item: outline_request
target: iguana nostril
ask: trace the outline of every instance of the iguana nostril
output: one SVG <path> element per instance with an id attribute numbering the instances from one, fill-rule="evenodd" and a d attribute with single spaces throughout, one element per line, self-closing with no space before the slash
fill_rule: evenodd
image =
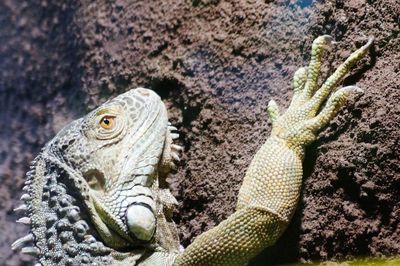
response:
<path id="1" fill-rule="evenodd" d="M 154 215 L 152 211 L 147 206 L 134 204 L 129 207 L 126 212 L 127 224 L 130 232 L 134 234 L 137 239 L 148 241 L 153 237 L 155 230 L 156 224 L 156 220 Z"/>

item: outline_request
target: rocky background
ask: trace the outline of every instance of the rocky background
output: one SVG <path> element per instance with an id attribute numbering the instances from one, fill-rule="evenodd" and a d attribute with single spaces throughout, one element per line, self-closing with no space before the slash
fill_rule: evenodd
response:
<path id="1" fill-rule="evenodd" d="M 2 0 L 0 7 L 0 265 L 31 265 L 32 259 L 10 250 L 10 243 L 27 233 L 28 228 L 13 222 L 19 217 L 11 211 L 18 206 L 24 179 L 29 163 L 47 141 L 68 122 L 81 116 L 109 98 L 136 86 L 151 87 L 162 96 L 170 112 L 171 120 L 182 133 L 179 142 L 186 148 L 177 172 L 168 178 L 180 208 L 175 216 L 183 245 L 188 245 L 195 236 L 213 227 L 233 212 L 239 187 L 250 160 L 271 129 L 265 110 L 267 102 L 273 98 L 283 107 L 287 106 L 291 96 L 291 79 L 296 69 L 309 63 L 311 42 L 319 35 L 331 34 L 338 43 L 325 56 L 322 78 L 326 78 L 349 54 L 367 41 L 368 36 L 375 36 L 375 46 L 344 81 L 343 85 L 355 84 L 366 90 L 363 96 L 350 102 L 319 136 L 319 140 L 307 149 L 303 191 L 298 209 L 290 226 L 277 245 L 261 254 L 251 265 L 263 265 L 400 254 L 400 106 L 400 2 L 396 0 L 376 1 L 372 0 L 326 1 L 299 0 L 229 1 L 209 0 L 117 1 L 64 1 L 52 0 L 30 1 Z"/>

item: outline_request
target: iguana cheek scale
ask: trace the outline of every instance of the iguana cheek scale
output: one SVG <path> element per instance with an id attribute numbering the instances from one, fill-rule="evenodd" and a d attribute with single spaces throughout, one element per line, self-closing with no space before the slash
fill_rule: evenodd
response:
<path id="1" fill-rule="evenodd" d="M 48 143 L 33 162 L 24 187 L 23 204 L 15 209 L 27 215 L 17 221 L 31 226 L 31 233 L 15 242 L 12 247 L 25 253 L 37 256 L 39 264 L 46 265 L 177 265 L 199 266 L 204 265 L 243 265 L 265 248 L 274 244 L 286 228 L 294 212 L 299 198 L 302 179 L 302 162 L 304 158 L 304 148 L 315 140 L 317 132 L 327 124 L 344 104 L 349 95 L 363 92 L 358 87 L 350 86 L 341 88 L 330 94 L 354 64 L 366 54 L 373 39 L 356 51 L 318 88 L 318 80 L 323 52 L 332 42 L 332 37 L 324 35 L 313 41 L 310 65 L 306 68 L 300 68 L 294 75 L 294 95 L 289 107 L 283 115 L 273 100 L 269 102 L 267 110 L 272 122 L 272 133 L 255 155 L 247 171 L 239 192 L 236 211 L 216 227 L 200 235 L 183 251 L 179 244 L 178 234 L 172 218 L 172 212 L 177 202 L 170 192 L 164 177 L 174 167 L 173 160 L 179 160 L 178 152 L 183 149 L 172 141 L 178 137 L 174 127 L 169 124 L 165 107 L 159 96 L 150 90 L 142 88 L 131 90 L 105 103 L 84 117 L 69 124 Z"/>

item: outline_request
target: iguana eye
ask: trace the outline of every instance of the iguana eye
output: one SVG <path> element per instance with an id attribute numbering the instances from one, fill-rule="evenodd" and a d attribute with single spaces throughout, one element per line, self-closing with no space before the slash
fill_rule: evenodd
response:
<path id="1" fill-rule="evenodd" d="M 90 137 L 93 137 L 99 140 L 109 140 L 114 139 L 122 133 L 126 131 L 123 130 L 126 128 L 126 119 L 121 109 L 113 108 L 105 108 L 107 109 L 102 109 L 98 111 L 92 116 L 88 117 L 88 126 L 85 134 Z"/>
<path id="2" fill-rule="evenodd" d="M 115 117 L 111 116 L 105 116 L 103 117 L 102 117 L 99 123 L 102 128 L 107 129 L 113 129 L 115 125 L 115 120 L 114 122 Z"/>

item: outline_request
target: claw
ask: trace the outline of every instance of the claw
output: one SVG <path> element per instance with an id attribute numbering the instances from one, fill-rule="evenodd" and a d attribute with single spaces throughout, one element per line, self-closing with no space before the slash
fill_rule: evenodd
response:
<path id="1" fill-rule="evenodd" d="M 333 38 L 332 36 L 328 35 L 323 35 L 318 38 L 315 40 L 321 39 L 321 41 L 319 45 L 325 49 L 330 47 L 332 44 L 336 43 Z"/>
<path id="2" fill-rule="evenodd" d="M 176 127 L 172 126 L 168 126 L 168 129 L 171 131 L 175 131 L 178 129 Z"/>
<path id="3" fill-rule="evenodd" d="M 372 45 L 374 41 L 374 37 L 370 36 L 368 39 L 367 43 L 364 45 L 365 49 L 367 49 Z"/>
<path id="4" fill-rule="evenodd" d="M 356 93 L 359 94 L 364 94 L 364 90 L 362 88 L 355 86 L 346 86 L 348 87 L 344 87 L 341 89 L 351 91 Z"/>

